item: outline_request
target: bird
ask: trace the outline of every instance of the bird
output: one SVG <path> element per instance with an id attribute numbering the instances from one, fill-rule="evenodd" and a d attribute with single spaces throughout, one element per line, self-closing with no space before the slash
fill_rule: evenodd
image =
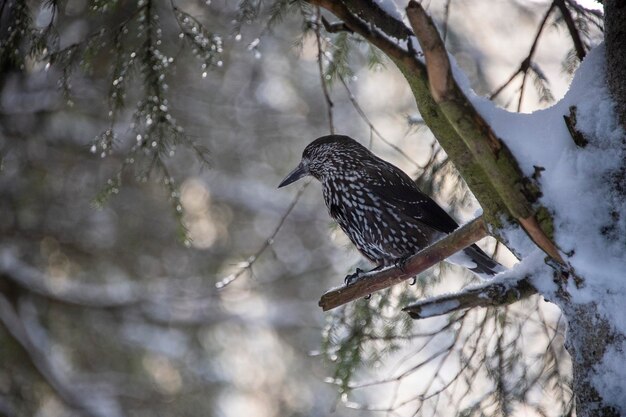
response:
<path id="1" fill-rule="evenodd" d="M 329 213 L 360 252 L 376 266 L 374 270 L 392 265 L 402 267 L 407 258 L 444 236 L 456 230 L 460 226 L 443 208 L 421 191 L 410 177 L 396 166 L 378 157 L 365 147 L 349 136 L 332 134 L 318 138 L 305 147 L 300 163 L 283 180 L 277 188 L 286 186 L 310 175 L 321 182 L 323 197 Z M 447 260 L 462 265 L 482 277 L 488 277 L 502 271 L 504 267 L 492 259 L 474 243 Z M 346 276 L 346 284 L 350 284 L 364 272 L 357 268 L 356 273 Z"/>

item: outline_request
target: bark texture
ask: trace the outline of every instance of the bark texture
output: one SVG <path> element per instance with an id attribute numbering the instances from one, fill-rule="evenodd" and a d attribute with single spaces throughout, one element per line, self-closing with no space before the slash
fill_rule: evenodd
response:
<path id="1" fill-rule="evenodd" d="M 626 0 L 605 0 L 604 4 L 605 10 L 605 37 L 606 53 L 607 75 L 607 83 L 616 104 L 616 108 L 621 126 L 626 130 Z M 620 171 L 616 173 L 613 179 L 616 190 L 622 197 L 626 197 L 626 165 Z M 626 148 L 626 140 L 622 145 Z"/>
<path id="2" fill-rule="evenodd" d="M 607 73 L 607 84 L 616 103 L 621 125 L 626 129 L 626 0 L 604 0 L 605 14 L 605 34 Z"/>
<path id="3" fill-rule="evenodd" d="M 616 333 L 607 320 L 599 315 L 596 303 L 583 304 L 572 304 L 566 301 L 558 304 L 567 317 L 568 325 L 566 344 L 566 348 L 572 358 L 573 374 L 573 389 L 576 399 L 576 409 L 578 417 L 620 417 L 618 410 L 606 404 L 594 385 L 593 379 L 596 374 L 594 367 L 601 362 L 608 348 L 623 341 L 623 335 Z"/>

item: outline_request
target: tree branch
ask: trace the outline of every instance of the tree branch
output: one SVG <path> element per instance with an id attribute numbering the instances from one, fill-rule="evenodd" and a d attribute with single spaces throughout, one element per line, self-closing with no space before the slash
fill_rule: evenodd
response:
<path id="1" fill-rule="evenodd" d="M 387 32 L 381 32 L 378 28 L 384 27 L 374 23 L 370 25 L 362 18 L 356 16 L 347 5 L 340 1 L 328 0 L 307 0 L 309 4 L 322 7 L 331 12 L 341 20 L 348 29 L 357 33 L 365 38 L 372 44 L 385 52 L 392 59 L 401 61 L 412 68 L 421 66 L 420 70 L 425 72 L 425 67 L 417 60 L 409 52 L 390 40 Z M 367 13 L 374 21 L 383 20 L 388 21 L 383 16 L 390 17 L 376 6 L 377 13 Z M 407 39 L 407 34 L 399 34 L 398 39 Z M 402 24 L 405 30 L 410 34 L 410 30 Z M 389 24 L 383 26 L 388 28 Z M 364 7 L 361 3 L 359 7 Z"/>
<path id="2" fill-rule="evenodd" d="M 538 28 L 530 49 L 526 57 L 522 62 L 516 72 L 512 74 L 510 78 L 490 95 L 490 99 L 492 100 L 503 91 L 505 87 L 509 85 L 518 74 L 523 73 L 524 77 L 522 81 L 518 110 L 521 105 L 522 96 L 527 74 L 531 64 L 540 37 L 550 15 L 556 4 L 556 0 L 554 0 L 546 12 Z"/>
<path id="3" fill-rule="evenodd" d="M 363 297 L 411 278 L 488 235 L 487 229 L 484 220 L 481 216 L 466 224 L 447 236 L 415 254 L 408 259 L 402 268 L 394 266 L 370 272 L 362 275 L 352 284 L 334 289 L 327 292 L 320 298 L 319 305 L 325 311 L 332 309 L 349 302 Z"/>
<path id="4" fill-rule="evenodd" d="M 413 35 L 411 31 L 402 21 L 395 18 L 382 9 L 378 2 L 370 0 L 344 0 L 343 3 L 345 3 L 352 13 L 359 17 L 360 19 L 373 25 L 392 37 L 401 40 L 409 40 Z"/>
<path id="5" fill-rule="evenodd" d="M 49 355 L 42 351 L 41 347 L 36 341 L 32 339 L 22 319 L 12 304 L 4 295 L 0 293 L 0 324 L 3 325 L 15 341 L 22 347 L 30 360 L 34 368 L 52 388 L 64 403 L 88 416 L 101 417 L 103 414 L 97 411 L 96 400 L 94 401 L 95 393 L 87 392 L 84 385 L 78 389 L 60 375 L 49 359 Z"/>
<path id="6" fill-rule="evenodd" d="M 4 277 L 24 289 L 38 295 L 56 302 L 83 307 L 96 308 L 113 308 L 130 306 L 141 303 L 146 289 L 136 283 L 128 282 L 117 284 L 88 284 L 75 282 L 60 289 L 54 289 L 46 284 L 49 280 L 37 269 L 17 259 L 10 254 L 5 253 L 0 255 L 0 278 Z"/>
<path id="7" fill-rule="evenodd" d="M 392 41 L 389 34 L 381 32 L 376 24 L 371 25 L 353 14 L 349 8 L 342 1 L 324 0 L 307 0 L 310 4 L 322 7 L 329 11 L 342 21 L 347 27 L 384 52 L 396 64 L 407 80 L 415 98 L 418 109 L 425 122 L 449 157 L 453 161 L 455 166 L 483 207 L 486 221 L 496 225 L 500 224 L 500 217 L 496 214 L 506 212 L 506 207 L 500 198 L 482 169 L 472 156 L 468 148 L 448 121 L 434 100 L 428 88 L 428 79 L 426 67 L 415 55 Z"/>
<path id="8" fill-rule="evenodd" d="M 539 247 L 552 258 L 561 264 L 564 262 L 557 248 L 548 236 L 544 233 L 536 219 L 529 199 L 530 195 L 521 185 L 527 183 L 515 159 L 508 149 L 469 101 L 455 81 L 453 77 L 447 53 L 435 25 L 418 2 L 411 0 L 407 8 L 407 16 L 420 42 L 425 56 L 431 92 L 434 99 L 449 122 L 453 126 L 485 173 L 511 214 Z"/>
<path id="9" fill-rule="evenodd" d="M 578 57 L 581 62 L 584 59 L 586 55 L 584 44 L 576 27 L 573 17 L 564 0 L 554 0 L 554 4 L 558 7 L 562 15 L 574 44 L 575 49 Z"/>
<path id="10" fill-rule="evenodd" d="M 438 316 L 457 311 L 475 307 L 483 307 L 507 305 L 528 297 L 538 292 L 536 288 L 531 284 L 529 277 L 523 277 L 496 282 L 492 281 L 479 286 L 467 288 L 458 293 L 444 295 L 437 297 L 433 297 L 410 304 L 403 309 L 414 319 L 420 319 Z"/>

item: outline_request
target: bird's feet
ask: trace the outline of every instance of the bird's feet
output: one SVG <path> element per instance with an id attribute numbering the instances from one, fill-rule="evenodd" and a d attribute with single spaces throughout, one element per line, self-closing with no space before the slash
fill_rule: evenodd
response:
<path id="1" fill-rule="evenodd" d="M 359 268 L 356 268 L 356 271 L 352 274 L 347 275 L 344 280 L 345 285 L 348 286 L 355 282 L 355 281 L 365 272 Z"/>
<path id="2" fill-rule="evenodd" d="M 400 269 L 402 272 L 406 272 L 405 269 L 406 264 L 408 260 L 410 257 L 410 255 L 408 255 L 399 258 L 395 260 L 394 264 L 396 268 Z"/>
<path id="3" fill-rule="evenodd" d="M 400 269 L 403 273 L 406 272 L 405 267 L 407 262 L 410 257 L 410 255 L 408 255 L 403 257 L 396 259 L 394 264 L 396 268 Z M 415 285 L 416 283 L 416 277 L 412 277 L 411 280 L 410 285 Z"/>

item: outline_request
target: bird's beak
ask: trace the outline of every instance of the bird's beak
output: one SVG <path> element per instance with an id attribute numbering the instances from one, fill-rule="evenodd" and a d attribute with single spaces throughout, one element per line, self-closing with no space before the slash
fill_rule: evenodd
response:
<path id="1" fill-rule="evenodd" d="M 308 175 L 309 173 L 308 166 L 301 162 L 293 171 L 288 174 L 278 186 L 280 188 L 290 184 Z"/>

